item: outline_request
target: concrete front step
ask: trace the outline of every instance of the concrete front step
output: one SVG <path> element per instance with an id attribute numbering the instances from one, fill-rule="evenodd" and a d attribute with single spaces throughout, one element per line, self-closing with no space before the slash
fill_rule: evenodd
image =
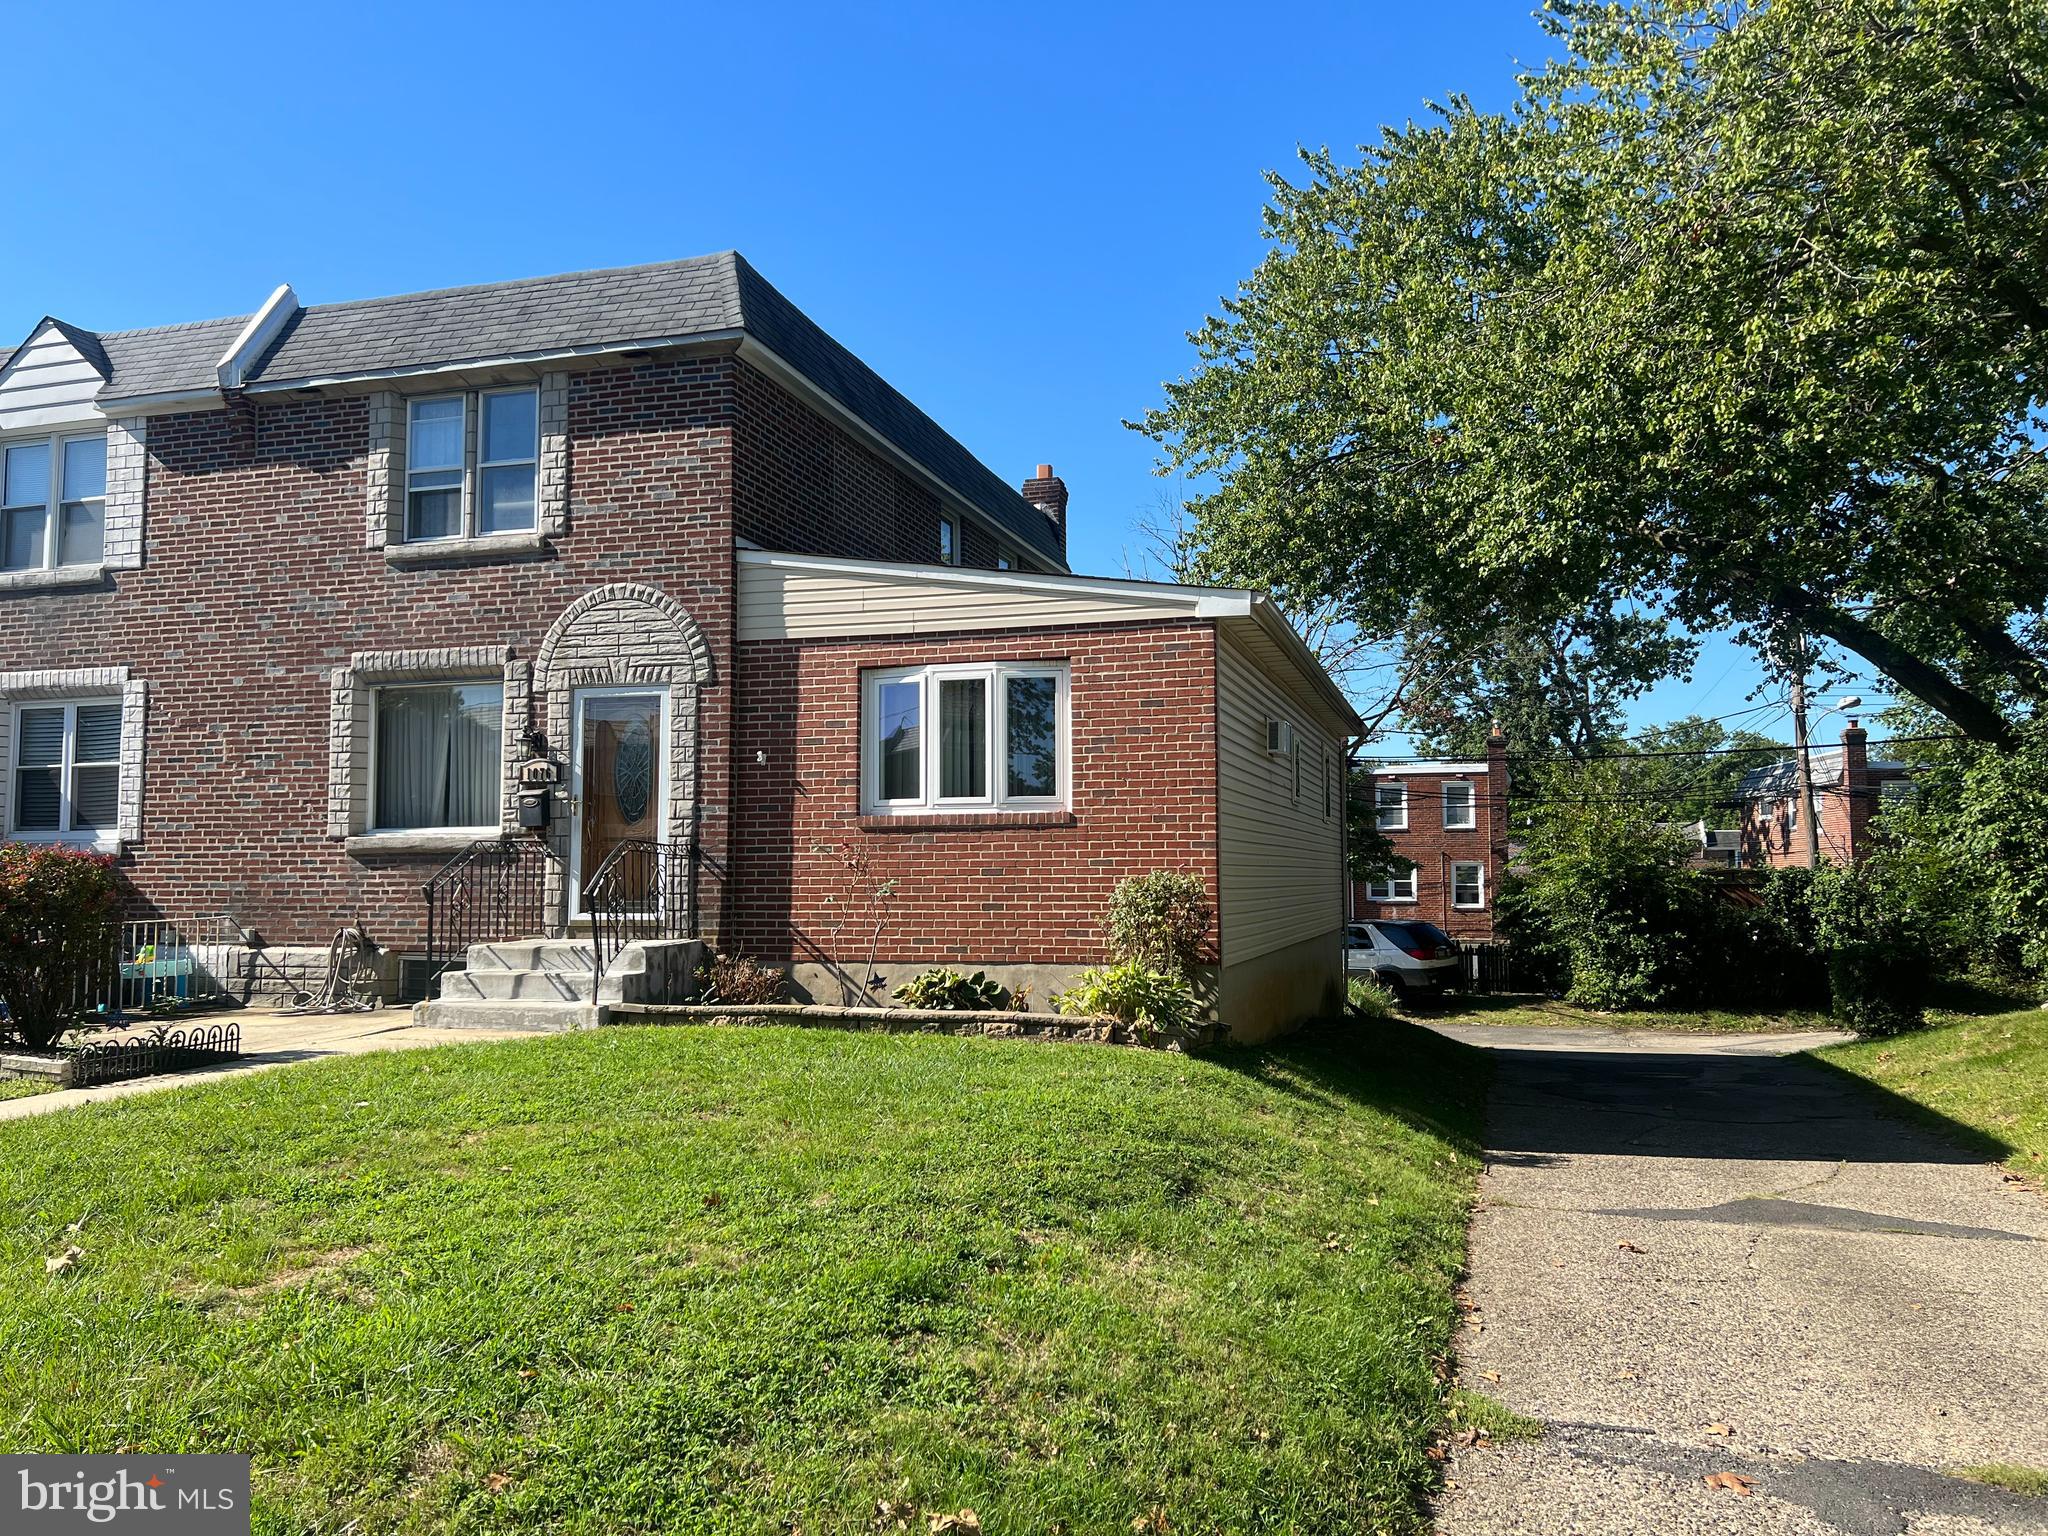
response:
<path id="1" fill-rule="evenodd" d="M 532 970 L 484 970 L 444 972 L 440 988 L 440 998 L 452 1001 L 572 1002 L 585 1003 L 620 1002 L 625 998 L 626 978 L 610 972 L 599 984 L 587 973 Z"/>
<path id="2" fill-rule="evenodd" d="M 608 1009 L 584 1003 L 443 999 L 427 1000 L 413 1005 L 411 1022 L 414 1027 L 479 1030 L 566 1032 L 597 1027 L 607 1021 Z"/>
<path id="3" fill-rule="evenodd" d="M 594 970 L 594 947 L 588 940 L 523 940 L 470 945 L 465 954 L 465 963 L 468 971 L 541 971 L 588 975 Z M 628 946 L 629 953 L 622 953 L 618 962 L 627 963 L 632 946 Z M 645 963 L 633 957 L 638 965 Z"/>

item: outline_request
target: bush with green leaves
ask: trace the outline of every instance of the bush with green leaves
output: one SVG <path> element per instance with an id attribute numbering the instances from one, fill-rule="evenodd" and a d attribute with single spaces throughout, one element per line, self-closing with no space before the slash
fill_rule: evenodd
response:
<path id="1" fill-rule="evenodd" d="M 1187 981 L 1180 976 L 1148 967 L 1135 960 L 1126 960 L 1112 966 L 1083 970 L 1070 988 L 1051 997 L 1053 1008 L 1061 1014 L 1108 1017 L 1130 1025 L 1148 1037 L 1164 1031 L 1186 1030 L 1193 1020 L 1197 1003 Z"/>
<path id="2" fill-rule="evenodd" d="M 1104 912 L 1103 925 L 1108 956 L 1113 961 L 1134 961 L 1145 967 L 1191 979 L 1204 957 L 1204 945 L 1215 910 L 1201 877 L 1178 871 L 1158 871 L 1123 880 L 1115 889 Z"/>
<path id="3" fill-rule="evenodd" d="M 787 979 L 781 971 L 746 956 L 728 953 L 717 955 L 711 964 L 699 970 L 700 995 L 705 1001 L 739 1005 L 754 1005 L 775 1003 L 783 1000 Z"/>
<path id="4" fill-rule="evenodd" d="M 1525 873 L 1516 890 L 1518 937 L 1540 932 L 1540 945 L 1563 959 L 1566 997 L 1584 1006 L 1613 1010 L 1651 1007 L 1698 993 L 1710 966 L 1721 919 L 1715 895 L 1701 872 L 1687 867 L 1684 840 L 1650 822 L 1627 798 L 1607 765 L 1594 765 L 1559 789 L 1523 847 Z"/>
<path id="5" fill-rule="evenodd" d="M 1920 1028 L 1925 1024 L 1924 1005 L 1931 967 L 1923 927 L 1898 876 L 1880 856 L 1854 866 L 1825 865 L 1812 872 L 1808 893 L 1816 944 L 1825 960 L 1833 1015 L 1863 1036 L 1889 1036 Z"/>
<path id="6" fill-rule="evenodd" d="M 0 843 L 0 1003 L 5 1005 L 4 1030 L 30 1049 L 48 1048 L 76 1021 L 85 981 L 108 962 L 114 949 L 117 892 L 111 859 L 58 846 Z"/>
<path id="7" fill-rule="evenodd" d="M 968 976 L 944 967 L 936 967 L 925 971 L 894 989 L 894 996 L 909 1008 L 964 1011 L 1005 1011 L 1011 1006 L 1011 993 L 980 970 Z"/>

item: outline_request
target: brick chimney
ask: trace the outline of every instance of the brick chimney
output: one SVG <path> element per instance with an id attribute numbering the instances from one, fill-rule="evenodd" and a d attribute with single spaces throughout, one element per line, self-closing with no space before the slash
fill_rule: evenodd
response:
<path id="1" fill-rule="evenodd" d="M 1052 524 L 1062 558 L 1066 556 L 1068 490 L 1063 480 L 1055 476 L 1052 464 L 1039 463 L 1034 476 L 1026 481 L 1021 488 L 1022 496 L 1045 513 Z"/>
<path id="2" fill-rule="evenodd" d="M 1868 828 L 1876 809 L 1868 770 L 1867 733 L 1855 717 L 1846 720 L 1841 739 L 1842 761 L 1840 783 L 1840 800 L 1843 808 L 1839 828 L 1831 825 L 1824 803 L 1822 835 L 1837 834 L 1840 854 L 1846 862 L 1857 863 L 1869 850 Z"/>

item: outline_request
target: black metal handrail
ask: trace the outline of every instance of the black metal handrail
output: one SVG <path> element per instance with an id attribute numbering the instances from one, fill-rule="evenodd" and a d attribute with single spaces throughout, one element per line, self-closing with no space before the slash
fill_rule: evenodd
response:
<path id="1" fill-rule="evenodd" d="M 649 839 L 627 839 L 614 845 L 585 884 L 580 903 L 592 926 L 594 976 L 599 982 L 629 942 L 694 937 L 698 851 L 695 843 L 661 842 Z"/>
<path id="2" fill-rule="evenodd" d="M 478 840 L 449 862 L 422 888 L 427 907 L 428 995 L 437 977 L 465 954 L 471 945 L 540 936 L 545 932 L 549 873 L 555 861 L 549 845 L 536 838 Z"/>

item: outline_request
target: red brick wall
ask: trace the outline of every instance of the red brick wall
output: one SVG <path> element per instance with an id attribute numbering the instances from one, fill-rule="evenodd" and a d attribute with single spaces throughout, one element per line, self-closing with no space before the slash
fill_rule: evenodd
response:
<path id="1" fill-rule="evenodd" d="M 905 640 L 746 643 L 739 650 L 732 884 L 740 919 L 728 936 L 742 950 L 778 962 L 823 961 L 834 947 L 826 898 L 835 888 L 833 866 L 811 848 L 851 842 L 900 883 L 880 959 L 921 964 L 1088 963 L 1101 958 L 1098 917 L 1117 881 L 1163 867 L 1193 870 L 1216 891 L 1214 630 L 1206 621 L 960 634 Z M 860 670 L 935 661 L 1065 660 L 1071 667 L 1071 814 L 912 823 L 860 817 Z"/>
<path id="2" fill-rule="evenodd" d="M 1402 782 L 1408 789 L 1408 830 L 1388 834 L 1396 852 L 1415 863 L 1416 898 L 1414 902 L 1375 902 L 1368 897 L 1366 882 L 1354 882 L 1352 897 L 1354 918 L 1420 919 L 1432 922 L 1457 938 L 1479 940 L 1493 938 L 1493 904 L 1497 882 L 1504 867 L 1507 819 L 1499 794 L 1489 786 L 1497 780 L 1493 774 L 1465 775 L 1474 786 L 1474 828 L 1458 829 L 1443 827 L 1442 784 L 1461 776 L 1432 773 L 1380 778 L 1377 782 Z M 1478 910 L 1453 907 L 1450 868 L 1452 862 L 1481 862 L 1485 867 L 1484 906 Z"/>
<path id="3" fill-rule="evenodd" d="M 645 581 L 676 596 L 708 635 L 717 677 L 702 699 L 701 782 L 706 846 L 722 850 L 730 736 L 731 552 L 728 518 L 733 404 L 731 359 L 656 364 L 574 375 L 570 406 L 571 531 L 542 557 L 397 568 L 364 546 L 366 411 L 360 399 L 271 402 L 150 422 L 145 569 L 114 575 L 112 590 L 0 596 L 0 670 L 126 664 L 150 686 L 144 781 L 144 838 L 121 857 L 137 908 L 179 917 L 227 909 L 275 943 L 324 942 L 340 924 L 361 918 L 380 944 L 416 946 L 424 914 L 419 888 L 446 855 L 352 857 L 325 835 L 330 672 L 357 650 L 508 643 L 529 659 L 561 610 L 593 585 Z"/>
<path id="4" fill-rule="evenodd" d="M 744 362 L 735 364 L 735 391 L 739 414 L 735 444 L 734 523 L 737 534 L 770 549 L 842 557 L 930 563 L 938 559 L 940 505 L 937 495 Z M 994 567 L 993 537 L 983 535 L 963 548 L 964 564 Z"/>

